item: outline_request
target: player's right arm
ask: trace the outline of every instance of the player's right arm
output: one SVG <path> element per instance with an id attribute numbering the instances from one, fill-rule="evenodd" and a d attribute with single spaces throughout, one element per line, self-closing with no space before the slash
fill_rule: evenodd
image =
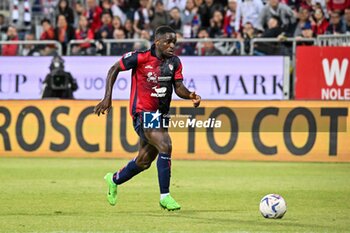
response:
<path id="1" fill-rule="evenodd" d="M 112 97 L 113 87 L 118 75 L 120 71 L 128 70 L 136 67 L 137 65 L 137 52 L 131 52 L 126 54 L 108 70 L 105 93 L 104 97 L 94 109 L 94 113 L 98 115 L 107 113 L 110 111 L 112 104 Z"/>
<path id="2" fill-rule="evenodd" d="M 112 97 L 113 87 L 118 75 L 120 71 L 122 71 L 118 60 L 109 70 L 107 76 L 106 86 L 105 93 L 104 97 L 94 109 L 94 113 L 98 115 L 98 116 L 102 113 L 104 115 L 106 111 L 107 113 L 110 111 L 112 104 Z"/>

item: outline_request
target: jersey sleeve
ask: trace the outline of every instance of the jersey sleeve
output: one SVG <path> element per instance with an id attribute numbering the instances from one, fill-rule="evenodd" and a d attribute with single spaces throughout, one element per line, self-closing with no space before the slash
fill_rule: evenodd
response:
<path id="1" fill-rule="evenodd" d="M 182 64 L 179 58 L 177 58 L 176 61 L 176 68 L 174 76 L 174 81 L 181 81 L 183 80 L 182 69 Z"/>
<path id="2" fill-rule="evenodd" d="M 120 60 L 119 59 L 119 64 L 122 70 L 129 70 L 137 67 L 138 59 L 138 52 L 129 52 L 125 54 L 124 54 Z"/>

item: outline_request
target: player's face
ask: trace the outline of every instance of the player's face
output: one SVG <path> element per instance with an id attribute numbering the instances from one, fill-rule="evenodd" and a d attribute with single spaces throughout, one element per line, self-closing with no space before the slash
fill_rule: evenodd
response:
<path id="1" fill-rule="evenodd" d="M 157 47 L 161 53 L 163 57 L 169 57 L 174 56 L 174 53 L 176 41 L 176 37 L 175 33 L 167 33 L 160 37 L 156 43 Z"/>

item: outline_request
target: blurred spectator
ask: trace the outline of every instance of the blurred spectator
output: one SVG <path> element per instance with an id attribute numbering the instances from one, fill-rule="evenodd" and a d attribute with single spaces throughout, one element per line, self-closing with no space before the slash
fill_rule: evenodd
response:
<path id="1" fill-rule="evenodd" d="M 297 36 L 301 36 L 302 34 L 302 29 L 306 23 L 309 23 L 311 25 L 309 18 L 310 18 L 310 13 L 308 9 L 304 8 L 300 7 L 302 8 L 299 8 L 299 11 L 297 15 L 297 21 L 293 36 L 295 37 Z"/>
<path id="2" fill-rule="evenodd" d="M 159 26 L 164 25 L 168 25 L 170 20 L 170 17 L 167 11 L 165 11 L 164 5 L 162 1 L 161 0 L 157 0 L 155 4 L 155 7 L 154 12 L 151 19 L 150 27 L 153 31 Z"/>
<path id="3" fill-rule="evenodd" d="M 345 8 L 344 14 L 343 29 L 344 33 L 349 34 L 350 34 L 350 8 L 349 6 L 346 10 Z"/>
<path id="4" fill-rule="evenodd" d="M 141 33 L 141 37 L 139 38 L 149 41 L 151 40 L 151 36 L 149 32 L 150 31 L 144 30 L 142 30 Z"/>
<path id="5" fill-rule="evenodd" d="M 16 44 L 5 44 L 3 45 L 2 46 L 2 56 L 16 56 L 18 52 L 18 45 Z M 6 41 L 18 41 L 18 36 L 16 27 L 15 27 L 12 25 L 10 25 L 7 30 L 7 37 Z"/>
<path id="6" fill-rule="evenodd" d="M 340 14 L 337 12 L 335 11 L 331 13 L 330 22 L 330 23 L 327 28 L 325 33 L 328 34 L 341 34 L 345 33 L 343 26 L 343 22 L 341 20 Z"/>
<path id="7" fill-rule="evenodd" d="M 204 0 L 194 0 L 195 5 L 196 9 L 197 7 L 199 11 L 199 7 L 204 3 Z"/>
<path id="8" fill-rule="evenodd" d="M 144 42 L 136 42 L 134 45 L 134 50 L 141 51 L 143 51 L 149 49 L 149 43 L 145 42 L 147 41 L 150 41 L 151 37 L 149 32 L 145 30 L 142 30 L 141 33 L 140 39 L 144 39 L 146 41 Z"/>
<path id="9" fill-rule="evenodd" d="M 273 17 L 270 17 L 268 23 L 268 27 L 263 33 L 260 37 L 263 38 L 276 38 L 281 39 L 282 34 L 283 30 L 281 26 L 281 21 L 278 17 L 274 16 L 271 16 Z M 272 55 L 279 54 L 280 48 L 280 47 L 278 42 L 260 42 L 256 44 L 254 52 L 255 55 Z"/>
<path id="10" fill-rule="evenodd" d="M 329 12 L 337 11 L 339 14 L 339 12 L 343 12 L 347 7 L 350 7 L 350 0 L 328 0 L 327 3 L 327 8 Z"/>
<path id="11" fill-rule="evenodd" d="M 307 24 L 306 22 L 302 28 L 302 35 L 301 33 L 302 38 L 312 38 L 314 37 L 311 24 L 308 21 Z"/>
<path id="12" fill-rule="evenodd" d="M 102 24 L 101 19 L 102 9 L 96 4 L 96 0 L 86 0 L 87 8 L 85 15 L 87 17 L 89 24 L 89 26 L 94 33 L 96 33 L 100 28 Z"/>
<path id="13" fill-rule="evenodd" d="M 218 38 L 223 37 L 223 16 L 221 12 L 221 11 L 216 10 L 213 15 L 213 16 L 210 21 L 209 34 L 210 37 L 213 38 Z"/>
<path id="14" fill-rule="evenodd" d="M 200 16 L 202 24 L 201 23 L 201 27 L 210 27 L 210 20 L 212 17 L 215 10 L 222 10 L 221 6 L 218 4 L 214 4 L 214 1 L 212 0 L 205 0 L 205 3 L 199 6 L 198 12 Z"/>
<path id="15" fill-rule="evenodd" d="M 58 3 L 59 0 L 40 0 L 41 4 L 41 10 L 43 14 L 43 18 L 54 19 L 55 19 L 55 8 L 57 7 Z"/>
<path id="16" fill-rule="evenodd" d="M 228 4 L 228 1 L 226 0 L 214 0 L 215 3 L 219 5 L 220 5 L 221 8 L 225 8 Z"/>
<path id="17" fill-rule="evenodd" d="M 88 26 L 88 22 L 87 18 L 83 15 L 80 15 L 79 25 L 75 32 L 75 38 L 78 40 L 86 40 L 87 42 L 73 46 L 72 50 L 72 54 L 77 55 L 90 55 L 94 54 L 95 50 L 94 48 L 88 40 L 94 40 L 94 34 L 90 28 Z"/>
<path id="18" fill-rule="evenodd" d="M 258 25 L 259 21 L 259 16 L 262 11 L 264 7 L 262 0 L 237 0 L 237 8 L 236 13 L 235 24 L 234 24 L 236 32 L 240 29 L 240 22 L 243 26 L 244 25 L 248 22 L 250 22 L 253 26 L 255 29 Z M 231 2 L 235 2 L 235 0 L 229 0 L 229 7 L 230 9 L 230 4 L 234 4 Z"/>
<path id="19" fill-rule="evenodd" d="M 2 14 L 0 14 L 0 41 L 6 40 L 7 25 L 5 20 L 5 16 Z M 0 54 L 2 53 L 1 51 L 2 47 L 0 45 Z"/>
<path id="20" fill-rule="evenodd" d="M 111 8 L 113 16 L 115 17 L 117 16 L 121 19 L 123 26 L 125 23 L 127 18 L 124 12 L 123 13 L 122 6 L 123 0 L 114 0 L 114 2 Z"/>
<path id="21" fill-rule="evenodd" d="M 84 5 L 79 1 L 77 2 L 76 3 L 74 8 L 75 16 L 74 14 L 75 19 L 74 26 L 77 28 L 79 24 L 80 16 L 83 15 L 84 15 L 85 9 L 84 10 Z"/>
<path id="22" fill-rule="evenodd" d="M 121 29 L 124 30 L 124 28 L 120 18 L 118 16 L 114 16 L 113 20 L 112 21 L 113 30 L 117 29 Z"/>
<path id="23" fill-rule="evenodd" d="M 49 19 L 43 19 L 41 22 L 41 24 L 43 31 L 40 37 L 40 40 L 55 40 L 55 33 L 54 28 L 53 28 Z M 45 56 L 53 55 L 53 54 L 55 51 L 55 45 L 51 44 L 52 45 L 41 46 L 41 54 Z"/>
<path id="24" fill-rule="evenodd" d="M 178 55 L 190 56 L 194 55 L 194 48 L 193 43 L 189 42 L 178 42 L 176 45 L 175 50 L 175 54 Z M 183 39 L 183 37 L 181 33 L 177 33 L 176 35 L 178 41 L 179 40 Z"/>
<path id="25" fill-rule="evenodd" d="M 228 8 L 225 14 L 224 19 L 223 27 L 225 35 L 226 35 L 229 37 L 239 31 L 240 27 L 240 17 L 238 17 L 237 1 L 238 0 L 229 0 L 228 3 Z M 247 0 L 249 1 L 251 0 Z"/>
<path id="26" fill-rule="evenodd" d="M 164 0 L 165 9 L 168 11 L 169 11 L 175 7 L 179 8 L 180 11 L 183 11 L 185 8 L 186 4 L 186 0 Z"/>
<path id="27" fill-rule="evenodd" d="M 28 0 L 18 1 L 20 0 L 10 0 L 11 4 L 11 17 L 13 25 L 14 26 L 18 29 L 22 31 L 29 30 L 31 29 L 31 8 L 30 1 Z M 21 35 L 20 38 L 24 38 L 24 33 L 22 37 Z"/>
<path id="28" fill-rule="evenodd" d="M 183 34 L 179 34 L 185 38 L 189 38 L 194 37 L 196 36 L 201 23 L 199 14 L 198 13 L 198 8 L 195 4 L 194 0 L 187 0 L 185 9 L 181 12 L 181 18 L 183 25 Z"/>
<path id="29" fill-rule="evenodd" d="M 67 0 L 59 0 L 56 11 L 56 16 L 60 15 L 64 15 L 66 18 L 68 24 L 72 26 L 74 26 L 74 14 L 73 10 L 69 5 L 69 1 Z M 57 17 L 56 20 L 57 22 Z"/>
<path id="30" fill-rule="evenodd" d="M 125 43 L 121 42 L 123 43 L 112 43 L 111 48 L 111 55 L 122 55 L 126 53 L 127 52 L 131 51 L 133 47 L 133 44 L 131 43 Z M 124 31 L 120 29 L 116 29 L 113 34 L 114 37 L 113 38 L 117 40 L 124 39 L 125 39 L 125 35 Z"/>
<path id="31" fill-rule="evenodd" d="M 140 6 L 134 13 L 134 25 L 133 25 L 135 33 L 137 33 L 137 36 L 140 37 L 141 35 L 141 31 L 144 30 L 148 30 L 149 28 L 150 21 L 149 16 L 149 12 L 150 6 L 149 4 L 151 0 L 139 0 Z"/>
<path id="32" fill-rule="evenodd" d="M 219 50 L 215 47 L 213 42 L 211 41 L 207 41 L 203 43 L 204 47 L 202 49 L 202 55 L 205 56 L 217 56 L 222 55 Z"/>
<path id="33" fill-rule="evenodd" d="M 109 28 L 103 26 L 96 35 L 96 39 L 100 40 L 107 39 L 111 39 L 114 37 L 110 37 L 111 33 L 111 31 L 112 31 L 112 35 L 113 35 L 113 31 L 110 29 L 107 29 Z"/>
<path id="34" fill-rule="evenodd" d="M 64 55 L 66 55 L 67 47 L 69 41 L 75 39 L 75 31 L 73 27 L 67 23 L 67 21 L 64 15 L 59 15 L 58 17 L 57 26 L 55 29 L 55 39 L 61 43 L 62 47 L 62 51 Z"/>
<path id="35" fill-rule="evenodd" d="M 181 33 L 182 31 L 182 24 L 180 12 L 179 8 L 175 7 L 170 10 L 170 15 L 171 19 L 169 23 L 169 26 L 175 30 L 177 32 Z"/>
<path id="36" fill-rule="evenodd" d="M 311 39 L 314 38 L 314 35 L 311 24 L 310 22 L 306 22 L 301 29 L 301 35 L 296 37 L 297 41 L 299 39 L 303 39 L 303 38 L 307 39 Z M 314 43 L 310 42 L 312 43 L 309 42 L 303 42 L 302 45 L 310 45 Z M 299 42 L 298 45 L 301 45 Z"/>
<path id="37" fill-rule="evenodd" d="M 134 38 L 134 34 L 132 21 L 129 19 L 127 19 L 124 25 L 124 30 L 126 37 L 126 38 L 130 39 Z"/>
<path id="38" fill-rule="evenodd" d="M 2 33 L 6 33 L 7 29 L 7 25 L 5 16 L 2 14 L 0 14 L 0 34 Z M 1 41 L 1 36 L 0 39 Z"/>
<path id="39" fill-rule="evenodd" d="M 279 2 L 282 2 L 289 6 L 292 10 L 297 11 L 301 6 L 301 2 L 305 0 L 282 0 Z M 326 1 L 324 0 L 310 0 L 314 2 L 317 1 Z M 263 0 L 262 1 L 265 5 L 266 1 Z"/>
<path id="40" fill-rule="evenodd" d="M 131 12 L 129 13 L 134 13 L 134 11 L 138 9 L 140 6 L 140 1 L 138 0 L 123 0 L 124 2 L 124 6 L 128 6 L 129 12 L 124 11 L 127 15 L 127 18 L 133 18 L 133 14 L 129 15 L 128 13 Z"/>
<path id="41" fill-rule="evenodd" d="M 110 27 L 105 25 L 101 27 L 96 36 L 96 38 L 98 41 L 96 43 L 97 53 L 100 55 L 107 55 L 107 47 L 105 43 L 102 41 L 105 39 L 113 39 L 113 26 Z M 112 37 L 110 37 L 111 32 L 112 30 Z"/>
<path id="42" fill-rule="evenodd" d="M 221 55 L 219 51 L 215 48 L 214 44 L 212 41 L 208 40 L 208 41 L 201 42 L 197 42 L 195 50 L 195 54 L 201 56 L 214 56 Z M 205 39 L 209 38 L 209 34 L 207 30 L 204 27 L 200 29 L 198 33 L 198 38 L 201 39 Z"/>
<path id="43" fill-rule="evenodd" d="M 253 23 L 248 22 L 244 24 L 242 32 L 242 37 L 244 45 L 245 53 L 248 54 L 250 53 L 250 43 L 252 39 L 256 37 L 256 32 L 252 24 Z"/>
<path id="44" fill-rule="evenodd" d="M 112 23 L 112 16 L 109 11 L 105 11 L 104 13 L 103 11 L 101 18 L 102 24 L 96 35 L 96 38 L 99 39 L 112 39 L 113 37 L 113 33 L 114 29 Z M 107 33 L 107 35 L 103 35 L 102 37 L 102 33 Z"/>
<path id="45" fill-rule="evenodd" d="M 20 52 L 20 55 L 23 56 L 39 56 L 41 55 L 38 47 L 32 44 L 25 44 L 24 46 L 23 44 L 23 48 Z M 35 40 L 35 38 L 33 34 L 30 33 L 25 35 L 25 41 L 31 41 Z"/>
<path id="46" fill-rule="evenodd" d="M 296 21 L 293 10 L 290 7 L 283 3 L 280 3 L 279 0 L 269 0 L 268 4 L 264 6 L 259 16 L 258 24 L 257 29 L 263 31 L 268 28 L 268 23 L 270 18 L 274 16 L 279 18 L 281 22 L 281 27 L 287 34 L 291 34 L 294 32 L 291 27 Z"/>
<path id="47" fill-rule="evenodd" d="M 104 0 L 100 1 L 100 4 L 103 12 L 109 12 L 112 16 L 113 14 L 113 13 L 111 9 L 112 7 L 111 1 L 109 0 Z"/>
<path id="48" fill-rule="evenodd" d="M 317 7 L 318 7 L 322 9 L 325 14 L 325 17 L 328 18 L 329 14 L 328 16 L 327 3 L 328 0 L 311 0 L 312 2 L 313 8 L 313 12 L 316 8 Z"/>
<path id="49" fill-rule="evenodd" d="M 311 0 L 301 0 L 301 1 L 299 9 L 301 8 L 309 10 L 309 12 L 312 12 L 316 3 L 315 1 Z"/>
<path id="50" fill-rule="evenodd" d="M 325 33 L 327 28 L 329 24 L 327 20 L 324 16 L 322 9 L 318 8 L 320 9 L 316 9 L 312 18 L 311 17 L 311 22 L 314 34 L 317 35 L 321 35 Z"/>

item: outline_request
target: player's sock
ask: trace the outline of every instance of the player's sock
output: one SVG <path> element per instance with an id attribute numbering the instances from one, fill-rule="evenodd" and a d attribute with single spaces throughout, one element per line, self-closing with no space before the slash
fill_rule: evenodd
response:
<path id="1" fill-rule="evenodd" d="M 163 153 L 159 153 L 157 163 L 158 176 L 160 191 L 161 194 L 165 194 L 169 193 L 169 189 L 171 172 L 171 158 L 170 154 Z"/>
<path id="2" fill-rule="evenodd" d="M 169 193 L 163 193 L 161 194 L 160 195 L 160 200 L 162 200 L 167 196 L 171 194 Z"/>
<path id="3" fill-rule="evenodd" d="M 128 164 L 113 175 L 113 182 L 119 185 L 129 180 L 134 176 L 144 170 L 136 165 L 135 158 L 128 163 Z"/>

